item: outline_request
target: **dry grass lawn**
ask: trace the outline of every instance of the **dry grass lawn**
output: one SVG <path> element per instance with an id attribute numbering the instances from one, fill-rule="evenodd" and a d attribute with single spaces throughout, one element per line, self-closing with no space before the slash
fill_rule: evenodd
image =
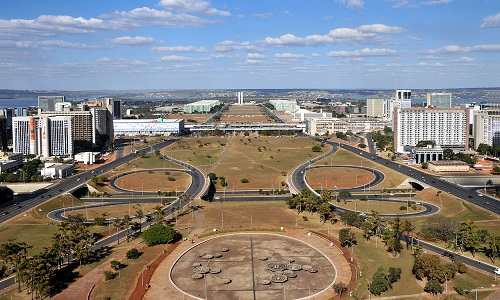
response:
<path id="1" fill-rule="evenodd" d="M 350 168 L 342 168 L 317 168 L 311 169 L 306 172 L 306 178 L 309 184 L 315 189 L 323 188 L 328 189 L 332 189 L 336 188 L 341 189 L 353 188 L 370 183 L 374 178 L 372 172 L 366 170 Z"/>
<path id="2" fill-rule="evenodd" d="M 254 105 L 246 105 L 242 106 L 236 105 L 232 105 L 221 115 L 220 122 L 225 123 L 272 123 L 272 120 L 264 114 L 263 110 L 261 107 Z"/>
<path id="3" fill-rule="evenodd" d="M 353 200 L 346 201 L 336 202 L 334 204 L 346 209 L 355 210 L 362 212 L 371 213 L 369 212 L 375 211 L 381 214 L 403 214 L 407 213 L 406 207 L 406 203 L 401 203 L 381 201 L 369 200 L 371 201 Z M 409 207 L 408 212 L 413 213 L 419 212 L 424 210 L 424 208 L 420 206 L 416 206 L 416 210 Z M 403 206 L 406 208 L 403 210 L 399 209 Z"/>
<path id="4" fill-rule="evenodd" d="M 148 172 L 142 172 L 126 175 L 116 180 L 115 184 L 119 187 L 128 190 L 151 192 L 155 192 L 160 191 L 164 192 L 171 191 L 185 191 L 191 183 L 191 176 L 183 172 L 169 171 L 150 171 Z"/>
<path id="5" fill-rule="evenodd" d="M 169 114 L 165 117 L 168 119 L 181 119 L 185 120 L 186 123 L 202 123 L 206 121 L 211 115 L 212 114 Z"/>
<path id="6" fill-rule="evenodd" d="M 120 218 L 126 215 L 132 216 L 135 215 L 138 209 L 142 209 L 144 212 L 146 214 L 153 211 L 157 207 L 162 205 L 160 204 L 147 203 L 143 204 L 131 204 L 115 205 L 107 207 L 99 207 L 83 209 L 76 210 L 67 212 L 66 215 L 81 215 L 85 217 L 90 219 L 94 219 L 97 217 L 103 217 L 103 216 L 107 218 L 114 217 Z"/>
<path id="7" fill-rule="evenodd" d="M 338 165 L 349 165 L 362 166 L 376 169 L 380 171 L 385 174 L 385 179 L 379 184 L 372 188 L 377 189 L 394 188 L 400 185 L 407 177 L 404 175 L 391 169 L 366 159 L 353 153 L 343 149 L 338 149 L 336 153 L 327 157 L 324 159 L 316 163 L 316 165 L 331 165 L 329 164 Z"/>

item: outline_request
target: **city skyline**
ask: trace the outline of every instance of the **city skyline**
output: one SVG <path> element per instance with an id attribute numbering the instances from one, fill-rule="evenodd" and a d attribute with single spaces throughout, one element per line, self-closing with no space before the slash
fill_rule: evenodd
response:
<path id="1" fill-rule="evenodd" d="M 278 0 L 252 4 L 247 1 L 154 0 L 150 1 L 89 1 L 82 3 L 20 1 L 4 4 L 0 17 L 0 72 L 1 88 L 18 89 L 118 89 L 259 88 L 378 88 L 389 89 L 401 87 L 418 88 L 447 88 L 500 86 L 496 72 L 500 67 L 500 44 L 497 40 L 500 29 L 500 3 L 484 0 L 476 2 L 455 0 L 388 0 L 384 1 L 338 0 L 306 2 L 288 0 L 285 7 Z"/>

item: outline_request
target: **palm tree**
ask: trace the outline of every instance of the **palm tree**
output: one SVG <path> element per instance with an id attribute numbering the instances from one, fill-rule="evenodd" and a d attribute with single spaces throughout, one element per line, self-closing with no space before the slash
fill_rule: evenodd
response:
<path id="1" fill-rule="evenodd" d="M 5 261 L 8 266 L 14 271 L 18 271 L 21 265 L 25 263 L 27 256 L 28 249 L 32 248 L 32 246 L 24 242 L 13 241 L 9 241 L 1 245 L 0 246 L 0 258 Z M 16 272 L 16 279 L 18 283 L 18 290 L 21 291 L 21 284 L 23 277 L 23 272 Z"/>
<path id="2" fill-rule="evenodd" d="M 135 216 L 139 221 L 139 232 L 142 232 L 142 220 L 143 220 L 145 215 L 143 210 L 142 207 L 139 206 L 136 210 L 136 212 Z"/>
<path id="3" fill-rule="evenodd" d="M 114 218 L 112 222 L 113 226 L 116 230 L 117 232 L 121 230 L 123 227 L 122 220 L 118 218 Z M 120 240 L 118 235 L 118 239 L 117 242 L 119 245 Z"/>
<path id="4" fill-rule="evenodd" d="M 163 222 L 165 215 L 165 214 L 161 207 L 159 207 L 159 206 L 155 208 L 154 213 L 154 218 L 156 223 L 160 223 Z"/>
<path id="5" fill-rule="evenodd" d="M 129 238 L 130 230 L 131 219 L 129 215 L 125 215 L 122 220 L 122 223 L 126 230 L 126 238 L 127 242 L 129 242 Z"/>

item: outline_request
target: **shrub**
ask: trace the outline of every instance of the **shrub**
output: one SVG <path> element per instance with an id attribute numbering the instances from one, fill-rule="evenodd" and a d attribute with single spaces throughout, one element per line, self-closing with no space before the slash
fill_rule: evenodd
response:
<path id="1" fill-rule="evenodd" d="M 407 209 L 407 207 L 403 205 L 399 207 L 399 210 L 403 211 Z"/>
<path id="2" fill-rule="evenodd" d="M 464 296 L 470 293 L 470 289 L 466 288 L 468 287 L 460 286 L 455 286 L 454 289 L 459 295 Z"/>
<path id="3" fill-rule="evenodd" d="M 136 259 L 140 257 L 141 253 L 138 249 L 134 248 L 131 248 L 133 249 L 128 250 L 126 255 L 128 259 Z"/>
<path id="4" fill-rule="evenodd" d="M 108 281 L 114 279 L 116 277 L 116 273 L 111 271 L 104 271 L 104 275 L 105 281 Z"/>
<path id="5" fill-rule="evenodd" d="M 321 152 L 322 150 L 320 145 L 315 145 L 312 147 L 312 151 L 315 152 Z"/>
<path id="6" fill-rule="evenodd" d="M 114 260 L 110 262 L 112 268 L 117 271 L 123 268 L 124 266 L 120 261 Z"/>
<path id="7" fill-rule="evenodd" d="M 388 270 L 388 279 L 391 284 L 392 284 L 400 280 L 401 276 L 401 268 L 390 267 Z"/>
<path id="8" fill-rule="evenodd" d="M 428 281 L 424 288 L 424 291 L 428 293 L 434 294 L 435 295 L 440 294 L 444 291 L 443 287 L 438 280 L 434 279 L 432 279 Z"/>
<path id="9" fill-rule="evenodd" d="M 172 176 L 169 176 L 168 179 L 168 181 L 176 181 L 176 178 Z"/>
<path id="10" fill-rule="evenodd" d="M 390 283 L 385 272 L 383 268 L 379 268 L 374 274 L 372 278 L 372 282 L 369 285 L 369 291 L 374 295 L 380 295 L 385 292 L 390 288 Z"/>
<path id="11" fill-rule="evenodd" d="M 457 270 L 458 273 L 463 274 L 467 272 L 467 267 L 464 263 L 460 262 L 455 262 L 455 263 Z"/>
<path id="12" fill-rule="evenodd" d="M 243 178 L 239 181 L 242 183 L 249 183 L 249 180 L 247 178 Z"/>
<path id="13" fill-rule="evenodd" d="M 150 246 L 161 244 L 165 244 L 173 241 L 176 237 L 176 232 L 172 227 L 161 224 L 155 224 L 143 232 L 143 238 L 146 244 Z"/>

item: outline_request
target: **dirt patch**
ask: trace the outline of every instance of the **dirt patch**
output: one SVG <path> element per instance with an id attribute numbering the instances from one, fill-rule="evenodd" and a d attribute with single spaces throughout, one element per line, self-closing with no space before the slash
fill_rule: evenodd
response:
<path id="1" fill-rule="evenodd" d="M 365 185 L 373 181 L 375 177 L 372 172 L 366 170 L 346 167 L 330 168 L 315 168 L 311 169 L 306 172 L 306 178 L 309 184 L 315 189 L 325 188 L 326 189 L 332 189 L 336 188 L 341 189 L 349 189 Z"/>
<path id="2" fill-rule="evenodd" d="M 175 171 L 155 171 L 151 170 L 149 171 L 132 173 L 118 178 L 115 183 L 118 187 L 126 190 L 150 192 L 155 192 L 159 191 L 163 192 L 172 191 L 185 191 L 191 183 L 191 176 L 183 172 Z"/>
<path id="3" fill-rule="evenodd" d="M 161 202 L 157 204 L 132 204 L 128 205 L 126 204 L 120 205 L 116 205 L 105 207 L 98 207 L 76 210 L 66 213 L 66 215 L 81 215 L 89 219 L 94 219 L 97 217 L 105 217 L 109 218 L 112 217 L 116 217 L 120 218 L 126 215 L 132 216 L 135 215 L 138 209 L 142 209 L 145 214 L 152 212 L 156 207 L 161 206 Z"/>

